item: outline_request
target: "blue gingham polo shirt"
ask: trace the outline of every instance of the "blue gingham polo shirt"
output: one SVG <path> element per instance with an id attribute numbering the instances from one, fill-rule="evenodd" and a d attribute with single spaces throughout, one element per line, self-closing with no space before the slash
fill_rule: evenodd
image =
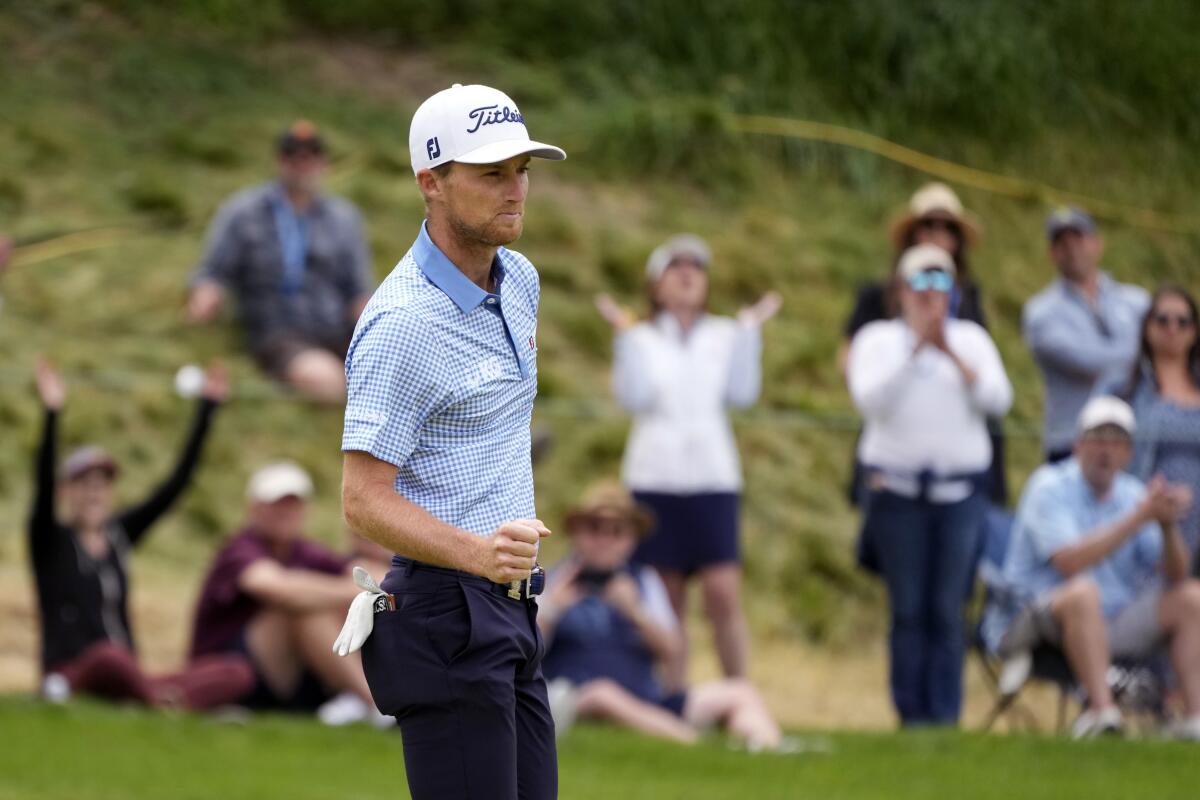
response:
<path id="1" fill-rule="evenodd" d="M 445 522 L 479 535 L 489 535 L 504 521 L 535 517 L 529 430 L 536 387 L 536 317 L 540 292 L 537 271 L 523 255 L 500 247 L 493 265 L 496 291 L 490 294 L 469 280 L 433 243 L 423 223 L 418 239 L 369 301 L 356 327 L 345 364 L 348 394 L 342 451 L 363 451 L 398 468 L 395 491 Z"/>

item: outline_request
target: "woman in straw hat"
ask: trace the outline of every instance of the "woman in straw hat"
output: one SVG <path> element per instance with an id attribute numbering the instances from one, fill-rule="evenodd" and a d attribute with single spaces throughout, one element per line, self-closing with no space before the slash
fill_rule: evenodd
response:
<path id="1" fill-rule="evenodd" d="M 701 238 L 685 233 L 672 237 L 652 252 L 645 266 L 652 319 L 638 323 L 606 295 L 596 299 L 600 312 L 615 328 L 613 390 L 621 405 L 635 416 L 622 466 L 622 480 L 656 516 L 656 528 L 638 550 L 637 561 L 656 567 L 666 584 L 677 618 L 686 619 L 686 589 L 689 579 L 698 577 L 724 675 L 744 678 L 749 654 L 748 633 L 740 602 L 739 514 L 741 474 L 735 439 L 726 414 L 728 407 L 745 408 L 757 401 L 761 383 L 761 328 L 780 309 L 781 297 L 772 291 L 731 319 L 708 313 L 710 250 Z"/>
<path id="2" fill-rule="evenodd" d="M 682 653 L 683 638 L 663 584 L 652 568 L 630 564 L 636 547 L 652 528 L 654 518 L 617 482 L 594 485 L 564 520 L 572 548 L 569 556 L 549 573 L 547 590 L 539 599 L 538 621 L 548 645 L 543 667 L 550 684 L 551 705 L 559 734 L 576 718 L 599 719 L 684 743 L 695 742 L 705 728 L 721 725 L 751 749 L 778 749 L 788 745 L 758 692 L 745 678 L 728 678 L 688 687 L 669 687 L 660 677 Z"/>

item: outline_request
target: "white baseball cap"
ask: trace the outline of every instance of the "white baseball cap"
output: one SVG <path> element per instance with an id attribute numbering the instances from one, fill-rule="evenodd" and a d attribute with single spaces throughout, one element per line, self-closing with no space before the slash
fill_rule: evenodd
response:
<path id="1" fill-rule="evenodd" d="M 474 164 L 492 164 L 523 154 L 551 160 L 563 160 L 567 156 L 561 148 L 530 140 L 523 117 L 512 99 L 502 92 L 487 86 L 454 84 L 451 88 L 440 91 L 423 102 L 413 116 L 409 137 L 410 155 L 414 173 L 453 161 Z"/>
<path id="2" fill-rule="evenodd" d="M 682 257 L 690 258 L 707 271 L 712 259 L 711 251 L 703 239 L 693 234 L 684 233 L 673 236 L 654 250 L 648 258 L 646 266 L 647 278 L 652 282 L 657 282 L 675 258 Z"/>
<path id="3" fill-rule="evenodd" d="M 942 270 L 952 276 L 956 274 L 955 264 L 951 256 L 943 249 L 936 245 L 927 243 L 910 247 L 901 255 L 897 268 L 897 272 L 902 279 L 907 280 L 924 271 L 932 269 Z"/>
<path id="4" fill-rule="evenodd" d="M 1098 396 L 1089 400 L 1085 405 L 1079 415 L 1077 423 L 1077 430 L 1080 435 L 1107 425 L 1112 425 L 1120 428 L 1132 437 L 1136 430 L 1135 415 L 1131 407 L 1124 401 L 1114 396 Z"/>
<path id="5" fill-rule="evenodd" d="M 305 498 L 311 496 L 313 489 L 311 478 L 305 470 L 293 462 L 278 462 L 263 467 L 254 473 L 248 484 L 247 495 L 251 501 L 270 504 L 290 496 Z"/>

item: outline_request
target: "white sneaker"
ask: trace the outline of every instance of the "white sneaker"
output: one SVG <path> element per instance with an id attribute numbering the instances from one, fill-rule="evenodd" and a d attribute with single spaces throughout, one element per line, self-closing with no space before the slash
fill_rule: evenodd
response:
<path id="1" fill-rule="evenodd" d="M 1077 740 L 1109 734 L 1122 734 L 1124 727 L 1123 718 L 1119 709 L 1114 706 L 1110 706 L 1103 709 L 1088 709 L 1082 712 L 1076 720 L 1072 727 L 1072 738 Z"/>
<path id="2" fill-rule="evenodd" d="M 1166 730 L 1167 735 L 1172 738 L 1183 741 L 1200 742 L 1200 715 L 1194 715 L 1175 722 L 1169 726 Z"/>
<path id="3" fill-rule="evenodd" d="M 317 717 L 324 724 L 337 727 L 358 723 L 368 723 L 379 730 L 393 727 L 396 723 L 395 718 L 380 713 L 374 705 L 363 700 L 358 695 L 348 692 L 344 692 L 327 701 L 317 709 Z"/>
<path id="4" fill-rule="evenodd" d="M 1031 672 L 1033 660 L 1031 651 L 1023 650 L 1011 655 L 1004 659 L 1002 663 L 998 680 L 998 688 L 1001 696 L 1008 698 L 1015 696 L 1026 683 Z"/>
<path id="5" fill-rule="evenodd" d="M 46 702 L 57 705 L 65 704 L 70 698 L 72 693 L 69 683 L 64 676 L 58 673 L 51 673 L 45 676 L 41 688 L 41 696 Z"/>
<path id="6" fill-rule="evenodd" d="M 548 702 L 555 728 L 555 737 L 562 736 L 575 722 L 577 715 L 578 690 L 567 678 L 557 678 L 547 683 Z"/>

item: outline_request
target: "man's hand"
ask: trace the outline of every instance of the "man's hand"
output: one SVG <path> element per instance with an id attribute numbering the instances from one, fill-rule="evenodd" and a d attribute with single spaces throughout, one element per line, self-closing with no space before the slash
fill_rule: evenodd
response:
<path id="1" fill-rule="evenodd" d="M 36 362 L 35 371 L 35 380 L 39 397 L 44 407 L 52 411 L 60 411 L 65 403 L 66 391 L 66 385 L 60 373 L 45 357 L 39 356 Z"/>
<path id="2" fill-rule="evenodd" d="M 216 317 L 222 305 L 224 297 L 224 290 L 219 284 L 212 281 L 204 281 L 197 284 L 190 292 L 187 303 L 186 315 L 189 323 L 200 324 L 209 322 Z"/>
<path id="3" fill-rule="evenodd" d="M 620 305 L 608 294 L 598 294 L 594 300 L 595 306 L 600 314 L 613 328 L 617 332 L 623 331 L 633 326 L 636 320 L 633 314 L 628 310 Z"/>
<path id="4" fill-rule="evenodd" d="M 480 553 L 476 561 L 476 568 L 472 571 L 496 583 L 506 584 L 516 580 L 527 580 L 536 562 L 537 544 L 541 538 L 551 535 L 551 531 L 538 519 L 526 519 L 506 522 L 500 525 L 492 536 L 480 539 Z"/>
<path id="5" fill-rule="evenodd" d="M 747 326 L 760 327 L 776 315 L 782 306 L 782 296 L 777 291 L 768 291 L 757 302 L 740 310 L 737 315 L 738 321 Z"/>
<path id="6" fill-rule="evenodd" d="M 1164 526 L 1177 522 L 1190 507 L 1192 500 L 1192 493 L 1189 487 L 1179 484 L 1170 484 L 1160 475 L 1155 475 L 1147 485 L 1146 492 L 1140 503 L 1140 510 L 1147 519 L 1152 519 Z"/>
<path id="7" fill-rule="evenodd" d="M 639 612 L 641 608 L 641 592 L 635 579 L 626 572 L 618 572 L 609 581 L 604 590 L 604 599 L 628 618 L 634 618 Z"/>

